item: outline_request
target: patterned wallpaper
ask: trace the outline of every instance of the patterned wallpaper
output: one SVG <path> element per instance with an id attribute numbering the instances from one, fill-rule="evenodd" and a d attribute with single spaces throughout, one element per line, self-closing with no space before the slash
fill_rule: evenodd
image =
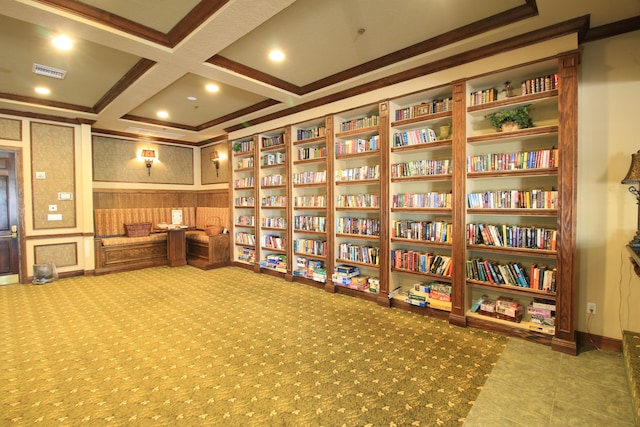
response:
<path id="1" fill-rule="evenodd" d="M 194 184 L 193 148 L 187 147 L 179 147 L 138 140 L 133 141 L 101 136 L 93 136 L 92 140 L 93 160 L 93 181 L 118 182 L 149 183 L 184 184 L 189 185 Z M 142 149 L 152 149 L 156 151 L 157 158 L 152 165 L 149 176 L 144 161 L 138 157 Z"/>
<path id="2" fill-rule="evenodd" d="M 203 148 L 201 152 L 201 180 L 202 184 L 211 184 L 228 182 L 229 166 L 228 144 L 226 142 Z M 217 171 L 210 157 L 214 150 L 217 151 L 220 158 L 219 163 L 219 168 Z"/>
<path id="3" fill-rule="evenodd" d="M 63 201 L 58 201 L 58 192 L 69 192 L 75 195 L 75 166 L 74 127 L 31 122 L 31 148 L 32 172 L 34 229 L 73 228 L 76 224 L 76 215 L 75 200 Z M 62 220 L 49 220 L 49 214 L 62 215 Z M 54 204 L 58 207 L 56 212 L 49 212 L 49 206 Z"/>
<path id="4" fill-rule="evenodd" d="M 19 141 L 22 139 L 21 130 L 21 121 L 13 119 L 0 118 L 0 138 L 10 140 L 14 140 Z"/>

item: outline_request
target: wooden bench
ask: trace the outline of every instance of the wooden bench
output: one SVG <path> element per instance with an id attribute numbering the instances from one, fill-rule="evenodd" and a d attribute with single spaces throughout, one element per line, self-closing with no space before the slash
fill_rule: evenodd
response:
<path id="1" fill-rule="evenodd" d="M 210 269 L 230 265 L 230 246 L 229 233 L 209 236 L 204 231 L 207 225 L 220 223 L 225 228 L 229 227 L 229 209 L 216 207 L 178 207 L 174 208 L 146 208 L 94 209 L 94 227 L 95 271 L 96 275 L 168 264 L 167 243 L 167 233 L 157 227 L 161 223 L 172 224 L 172 210 L 182 210 L 182 224 L 187 226 L 186 237 L 186 253 L 187 263 L 202 269 Z M 147 237 L 126 237 L 125 224 L 143 223 L 149 221 L 152 225 L 152 231 Z"/>
<path id="2" fill-rule="evenodd" d="M 219 225 L 228 230 L 230 226 L 230 221 L 229 208 L 215 207 L 196 207 L 196 217 L 195 230 L 189 230 L 186 232 L 187 246 L 187 264 L 206 270 L 226 266 L 231 264 L 230 248 L 230 235 L 227 230 L 226 234 L 211 235 L 207 235 L 205 230 L 208 225 Z"/>

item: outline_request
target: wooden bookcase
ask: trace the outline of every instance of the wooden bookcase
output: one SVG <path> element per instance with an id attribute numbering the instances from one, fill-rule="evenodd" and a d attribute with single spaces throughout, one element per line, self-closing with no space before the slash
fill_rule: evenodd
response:
<path id="1" fill-rule="evenodd" d="M 559 351 L 576 355 L 575 204 L 576 192 L 578 51 L 547 59 L 519 65 L 315 119 L 237 141 L 254 143 L 251 151 L 234 153 L 233 189 L 235 250 L 236 265 L 249 265 L 257 271 L 266 272 L 258 263 L 269 253 L 283 253 L 287 258 L 286 278 L 346 294 L 445 319 L 456 325 L 484 328 L 544 343 Z M 471 274 L 480 261 L 491 261 L 497 270 L 517 263 L 528 278 L 532 265 L 555 273 L 555 284 L 550 290 L 504 284 Z M 449 307 L 425 308 L 388 296 L 395 288 L 407 289 L 417 282 L 451 285 L 451 301 Z M 472 312 L 473 303 L 483 294 L 490 298 L 511 297 L 525 307 L 522 321 L 517 323 Z M 491 113 L 530 104 L 535 127 L 498 133 L 484 117 Z M 334 284 L 331 278 L 335 266 L 343 264 L 358 267 L 362 275 L 379 278 L 380 290 L 378 294 Z M 469 205 L 469 201 L 485 200 L 491 192 L 509 194 L 545 194 L 548 206 L 529 207 Z M 525 306 L 540 296 L 556 305 L 555 331 L 532 326 Z M 450 267 L 441 271 L 423 271 L 397 262 L 395 255 L 412 252 L 450 259 Z M 303 258 L 326 270 L 326 283 L 296 274 L 297 258 Z M 256 234 L 255 261 L 248 263 L 239 255 L 253 247 L 236 238 L 242 232 Z M 510 238 L 523 230 L 547 238 L 520 245 Z M 286 248 L 279 250 L 260 244 L 268 234 L 286 239 Z M 541 161 L 526 167 L 514 165 L 525 154 L 552 161 L 541 168 Z M 261 138 L 282 135 L 284 145 L 262 147 Z M 285 178 L 282 186 L 261 185 L 263 179 L 280 173 Z M 287 161 L 276 165 L 263 164 L 265 157 L 275 153 L 282 153 Z M 354 254 L 366 246 L 378 254 L 375 263 Z M 264 206 L 264 197 L 284 196 L 284 205 Z M 502 243 L 482 240 L 482 229 L 504 238 Z M 255 176 L 255 187 L 238 187 L 234 182 Z M 522 93 L 522 81 L 534 89 L 537 77 L 544 79 L 532 93 Z M 237 205 L 247 196 L 254 196 L 256 207 Z M 551 76 L 557 86 L 545 88 L 545 76 Z M 510 97 L 502 90 L 506 81 L 512 82 Z M 282 218 L 278 228 L 262 224 Z M 418 236 L 414 231 L 428 228 L 431 234 Z M 248 216 L 255 215 L 255 225 L 246 224 Z M 255 157 L 252 167 L 240 161 Z"/>
<path id="2" fill-rule="evenodd" d="M 389 290 L 400 288 L 399 297 L 412 289 L 414 284 L 438 282 L 451 286 L 451 273 L 440 273 L 436 265 L 442 264 L 442 271 L 448 270 L 451 263 L 452 228 L 452 141 L 450 133 L 452 118 L 452 99 L 451 86 L 447 85 L 390 100 L 390 148 L 389 191 L 390 261 Z M 391 305 L 444 318 L 448 318 L 448 312 L 409 304 L 398 297 L 391 300 Z"/>
<path id="3" fill-rule="evenodd" d="M 233 208 L 233 228 L 232 233 L 233 239 L 233 259 L 235 263 L 252 269 L 256 261 L 256 227 L 258 223 L 256 219 L 256 199 L 257 191 L 256 172 L 258 164 L 256 160 L 256 145 L 254 136 L 242 139 L 231 141 L 233 155 L 232 160 L 233 168 L 231 186 L 231 200 Z"/>
<path id="4" fill-rule="evenodd" d="M 290 126 L 257 135 L 257 143 L 260 161 L 258 168 L 259 182 L 256 215 L 259 219 L 258 230 L 256 265 L 256 271 L 262 271 L 274 273 L 281 276 L 289 276 L 291 271 L 289 243 L 291 238 L 289 223 L 288 207 L 291 199 L 287 182 L 290 178 L 289 156 L 290 140 Z M 271 263 L 272 259 L 281 259 L 278 264 Z"/>
<path id="5" fill-rule="evenodd" d="M 332 177 L 328 168 L 328 135 L 333 132 L 331 116 L 293 125 L 291 131 L 292 141 L 291 156 L 291 204 L 292 260 L 293 280 L 320 287 L 324 287 L 331 278 L 333 263 L 329 255 L 333 253 L 329 244 L 329 234 L 332 230 L 331 217 L 326 214 L 331 201 L 328 187 Z M 326 273 L 323 281 L 322 270 Z"/>
<path id="6" fill-rule="evenodd" d="M 332 282 L 327 284 L 327 290 L 354 295 L 388 304 L 388 231 L 387 212 L 385 207 L 388 193 L 388 102 L 383 102 L 336 114 L 334 118 L 334 132 L 333 143 L 330 148 L 330 158 L 333 164 L 332 191 L 333 232 L 332 239 L 334 265 L 345 265 L 359 268 L 362 276 L 378 278 L 381 284 L 379 293 L 368 292 L 362 288 L 349 287 Z"/>

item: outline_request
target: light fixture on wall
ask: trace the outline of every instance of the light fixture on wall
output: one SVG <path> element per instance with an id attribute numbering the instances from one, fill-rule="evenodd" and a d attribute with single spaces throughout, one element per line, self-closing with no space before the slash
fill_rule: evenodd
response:
<path id="1" fill-rule="evenodd" d="M 213 163 L 215 166 L 216 172 L 216 176 L 219 176 L 219 166 L 220 158 L 218 154 L 217 150 L 213 150 L 210 155 L 210 158 Z"/>
<path id="2" fill-rule="evenodd" d="M 156 151 L 153 149 L 143 149 L 141 153 L 141 158 L 143 156 L 148 173 L 149 177 L 150 175 L 151 167 L 152 167 L 154 160 L 157 156 L 156 155 Z"/>
<path id="3" fill-rule="evenodd" d="M 622 180 L 622 184 L 636 184 L 640 182 L 640 150 L 636 153 L 632 154 L 632 157 L 630 167 L 624 179 Z M 633 185 L 628 189 L 636 198 L 638 206 L 638 222 L 636 234 L 633 240 L 629 244 L 630 246 L 640 248 L 640 191 Z"/>

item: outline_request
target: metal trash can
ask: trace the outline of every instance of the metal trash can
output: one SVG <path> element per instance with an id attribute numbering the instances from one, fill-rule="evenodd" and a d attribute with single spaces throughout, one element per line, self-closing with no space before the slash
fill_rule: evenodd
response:
<path id="1" fill-rule="evenodd" d="M 34 264 L 33 269 L 33 284 L 44 284 L 49 283 L 53 281 L 58 278 L 57 271 L 54 263 L 45 263 L 41 264 Z"/>

